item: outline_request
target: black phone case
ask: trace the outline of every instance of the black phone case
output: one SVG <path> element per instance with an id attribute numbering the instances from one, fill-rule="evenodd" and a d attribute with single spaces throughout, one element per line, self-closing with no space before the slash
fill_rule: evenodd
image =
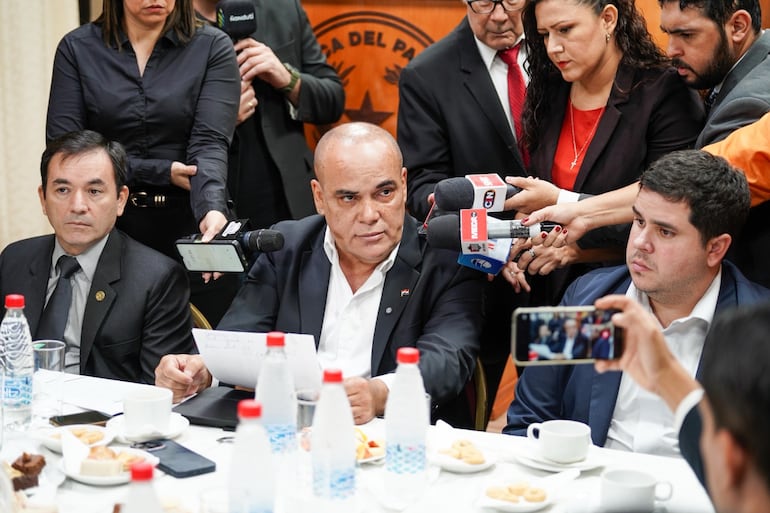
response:
<path id="1" fill-rule="evenodd" d="M 216 466 L 215 462 L 203 456 L 172 440 L 159 440 L 160 447 L 149 449 L 143 449 L 160 459 L 159 464 L 156 466 L 165 473 L 177 478 L 181 478 L 194 476 L 216 471 Z"/>
<path id="2" fill-rule="evenodd" d="M 90 424 L 104 426 L 110 418 L 112 417 L 101 412 L 88 410 L 88 411 L 71 414 L 54 416 L 49 419 L 49 424 L 56 426 L 62 426 L 82 424 Z"/>

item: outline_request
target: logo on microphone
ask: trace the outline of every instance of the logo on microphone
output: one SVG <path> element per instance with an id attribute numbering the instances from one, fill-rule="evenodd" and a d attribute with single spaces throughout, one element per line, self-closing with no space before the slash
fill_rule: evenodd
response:
<path id="1" fill-rule="evenodd" d="M 483 200 L 483 208 L 488 209 L 492 208 L 494 204 L 496 195 L 494 190 L 489 190 L 485 192 Z"/>

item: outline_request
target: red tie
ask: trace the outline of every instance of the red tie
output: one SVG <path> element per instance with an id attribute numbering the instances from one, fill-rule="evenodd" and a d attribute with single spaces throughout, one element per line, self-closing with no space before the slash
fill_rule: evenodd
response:
<path id="1" fill-rule="evenodd" d="M 521 120 L 525 96 L 526 88 L 524 78 L 518 62 L 518 56 L 521 46 L 521 41 L 513 47 L 499 52 L 498 53 L 499 57 L 508 65 L 507 79 L 508 85 L 508 95 L 512 119 L 514 124 L 516 137 L 522 157 L 526 166 L 528 166 L 529 157 L 523 143 L 523 128 Z"/>

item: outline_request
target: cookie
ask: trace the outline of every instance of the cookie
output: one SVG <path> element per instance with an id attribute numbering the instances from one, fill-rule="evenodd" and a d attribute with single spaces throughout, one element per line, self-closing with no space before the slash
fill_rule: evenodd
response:
<path id="1" fill-rule="evenodd" d="M 546 497 L 546 492 L 541 488 L 532 487 L 527 489 L 523 494 L 523 498 L 528 502 L 541 502 L 545 501 Z"/>

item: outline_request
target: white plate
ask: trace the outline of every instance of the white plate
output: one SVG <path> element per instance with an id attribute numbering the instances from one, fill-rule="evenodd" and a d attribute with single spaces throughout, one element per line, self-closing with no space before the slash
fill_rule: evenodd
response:
<path id="1" fill-rule="evenodd" d="M 484 462 L 480 464 L 470 464 L 446 454 L 439 453 L 437 452 L 432 454 L 430 458 L 431 463 L 438 465 L 444 470 L 456 473 L 473 473 L 485 470 L 495 465 L 496 459 L 483 451 L 481 451 L 484 458 Z"/>
<path id="2" fill-rule="evenodd" d="M 64 465 L 64 460 L 60 460 L 59 468 L 67 477 L 85 484 L 99 486 L 108 486 L 128 483 L 130 480 L 130 471 L 125 471 L 113 476 L 101 476 L 83 475 L 79 473 L 69 473 Z M 143 456 L 147 462 L 155 466 L 159 463 L 159 459 L 147 452 L 137 449 L 118 447 L 111 447 L 117 453 L 126 452 Z"/>
<path id="3" fill-rule="evenodd" d="M 103 438 L 91 444 L 87 444 L 89 447 L 99 445 L 107 445 L 113 440 L 114 436 L 113 432 L 105 427 L 88 424 L 79 425 L 63 426 L 49 430 L 42 434 L 40 438 L 41 443 L 50 450 L 57 453 L 62 453 L 61 436 L 63 430 L 71 430 L 77 428 L 83 428 L 88 430 L 102 432 Z"/>
<path id="4" fill-rule="evenodd" d="M 546 490 L 547 495 L 545 500 L 541 502 L 529 502 L 522 499 L 517 503 L 501 500 L 492 499 L 486 495 L 486 487 L 485 487 L 482 498 L 477 502 L 480 507 L 495 509 L 499 511 L 518 513 L 525 513 L 537 511 L 551 505 L 552 503 L 552 492 Z"/>
<path id="5" fill-rule="evenodd" d="M 124 426 L 125 420 L 124 415 L 115 416 L 107 422 L 106 427 L 115 433 L 115 439 L 121 443 L 142 442 L 157 439 L 172 439 L 177 437 L 189 427 L 190 423 L 187 418 L 176 412 L 172 412 L 169 421 L 169 427 L 167 431 L 162 433 L 158 432 L 147 433 L 142 435 L 129 437 L 125 436 L 125 430 Z"/>
<path id="6" fill-rule="evenodd" d="M 575 463 L 563 464 L 546 459 L 541 456 L 537 447 L 531 445 L 517 449 L 515 456 L 518 462 L 531 468 L 552 472 L 559 472 L 574 469 L 582 471 L 588 471 L 605 465 L 605 461 L 599 452 L 599 448 L 595 446 L 589 446 L 588 453 L 586 459 Z"/>
<path id="7" fill-rule="evenodd" d="M 357 464 L 364 464 L 373 463 L 381 461 L 385 459 L 385 454 L 381 454 L 381 455 L 371 457 L 358 460 L 357 459 Z"/>

